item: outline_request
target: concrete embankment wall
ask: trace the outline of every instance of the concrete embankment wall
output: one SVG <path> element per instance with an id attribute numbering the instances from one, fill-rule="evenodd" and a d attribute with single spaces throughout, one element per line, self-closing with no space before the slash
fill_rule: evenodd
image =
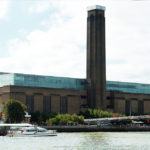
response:
<path id="1" fill-rule="evenodd" d="M 124 127 L 116 126 L 106 126 L 102 127 L 102 126 L 99 127 L 95 126 L 42 126 L 45 128 L 51 130 L 57 130 L 59 132 L 128 132 L 132 131 L 130 132 L 134 131 L 136 132 L 143 131 L 150 131 L 150 126 L 122 126 Z"/>

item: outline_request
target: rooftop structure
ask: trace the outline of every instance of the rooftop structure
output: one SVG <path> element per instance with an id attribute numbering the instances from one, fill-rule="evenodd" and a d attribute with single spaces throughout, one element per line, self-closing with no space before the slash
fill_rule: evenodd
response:
<path id="1" fill-rule="evenodd" d="M 50 88 L 67 89 L 81 90 L 85 89 L 84 85 L 85 79 L 69 78 L 62 77 L 44 76 L 39 75 L 23 74 L 14 73 L 11 73 L 7 74 L 0 74 L 0 87 L 11 85 L 18 86 L 36 87 Z"/>
<path id="2" fill-rule="evenodd" d="M 2 73 L 4 74 L 0 74 L 0 87 L 12 85 L 15 86 L 37 87 L 49 88 L 66 89 L 81 90 L 85 90 L 86 83 L 86 79 L 69 78 L 65 77 L 44 76 L 40 75 L 22 74 L 15 73 Z M 106 81 L 106 90 L 109 91 L 119 92 L 126 93 L 145 94 L 150 94 L 150 84 L 146 84 L 134 83 L 126 82 L 110 81 Z"/>
<path id="3" fill-rule="evenodd" d="M 117 92 L 128 93 L 143 94 L 150 94 L 150 84 L 133 83 L 129 82 L 125 82 L 111 81 L 107 81 L 106 83 L 106 87 L 107 91 L 112 91 Z"/>

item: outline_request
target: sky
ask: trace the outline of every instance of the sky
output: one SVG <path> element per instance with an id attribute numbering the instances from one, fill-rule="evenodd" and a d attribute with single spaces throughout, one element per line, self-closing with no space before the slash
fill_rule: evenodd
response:
<path id="1" fill-rule="evenodd" d="M 0 72 L 6 72 L 57 76 L 79 78 L 86 78 L 86 40 L 87 28 L 86 24 L 87 14 L 87 7 L 94 5 L 101 5 L 106 7 L 105 15 L 106 23 L 106 76 L 107 80 L 116 81 L 146 83 L 150 83 L 150 8 L 150 1 L 138 0 L 0 0 Z"/>

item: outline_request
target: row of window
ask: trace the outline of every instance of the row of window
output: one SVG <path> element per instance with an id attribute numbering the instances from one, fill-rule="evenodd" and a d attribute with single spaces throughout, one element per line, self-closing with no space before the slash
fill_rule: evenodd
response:
<path id="1" fill-rule="evenodd" d="M 125 114 L 130 115 L 132 114 L 130 113 L 133 113 L 131 101 L 130 102 L 131 98 L 130 100 L 126 100 L 125 103 Z M 143 114 L 144 112 L 144 101 L 138 101 L 138 114 Z M 107 105 L 107 108 L 112 109 L 114 108 L 114 105 L 113 100 L 112 102 L 111 100 L 109 105 Z M 132 100 L 134 100 L 133 98 Z M 136 98 L 135 100 L 137 100 Z"/>
<path id="2" fill-rule="evenodd" d="M 127 115 L 131 115 L 132 112 L 133 114 L 131 101 L 127 100 L 129 101 L 126 101 L 125 108 L 125 112 Z M 144 102 L 142 101 L 138 101 L 138 114 L 143 114 L 144 112 Z"/>
<path id="3" fill-rule="evenodd" d="M 51 96 L 43 96 L 43 112 L 47 112 L 47 113 L 51 112 Z M 26 101 L 27 111 L 30 112 L 34 112 L 34 96 L 26 96 Z M 60 113 L 67 113 L 67 97 L 61 97 L 60 104 Z"/>

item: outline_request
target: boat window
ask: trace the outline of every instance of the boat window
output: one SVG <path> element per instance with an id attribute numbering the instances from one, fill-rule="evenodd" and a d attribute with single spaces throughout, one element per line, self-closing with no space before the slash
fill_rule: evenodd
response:
<path id="1" fill-rule="evenodd" d="M 44 129 L 38 129 L 38 132 L 46 132 L 46 130 Z"/>
<path id="2" fill-rule="evenodd" d="M 30 130 L 28 129 L 25 131 L 30 132 L 35 132 L 37 130 L 31 130 L 33 129 Z"/>
<path id="3" fill-rule="evenodd" d="M 38 130 L 38 132 L 45 132 L 45 130 Z"/>

